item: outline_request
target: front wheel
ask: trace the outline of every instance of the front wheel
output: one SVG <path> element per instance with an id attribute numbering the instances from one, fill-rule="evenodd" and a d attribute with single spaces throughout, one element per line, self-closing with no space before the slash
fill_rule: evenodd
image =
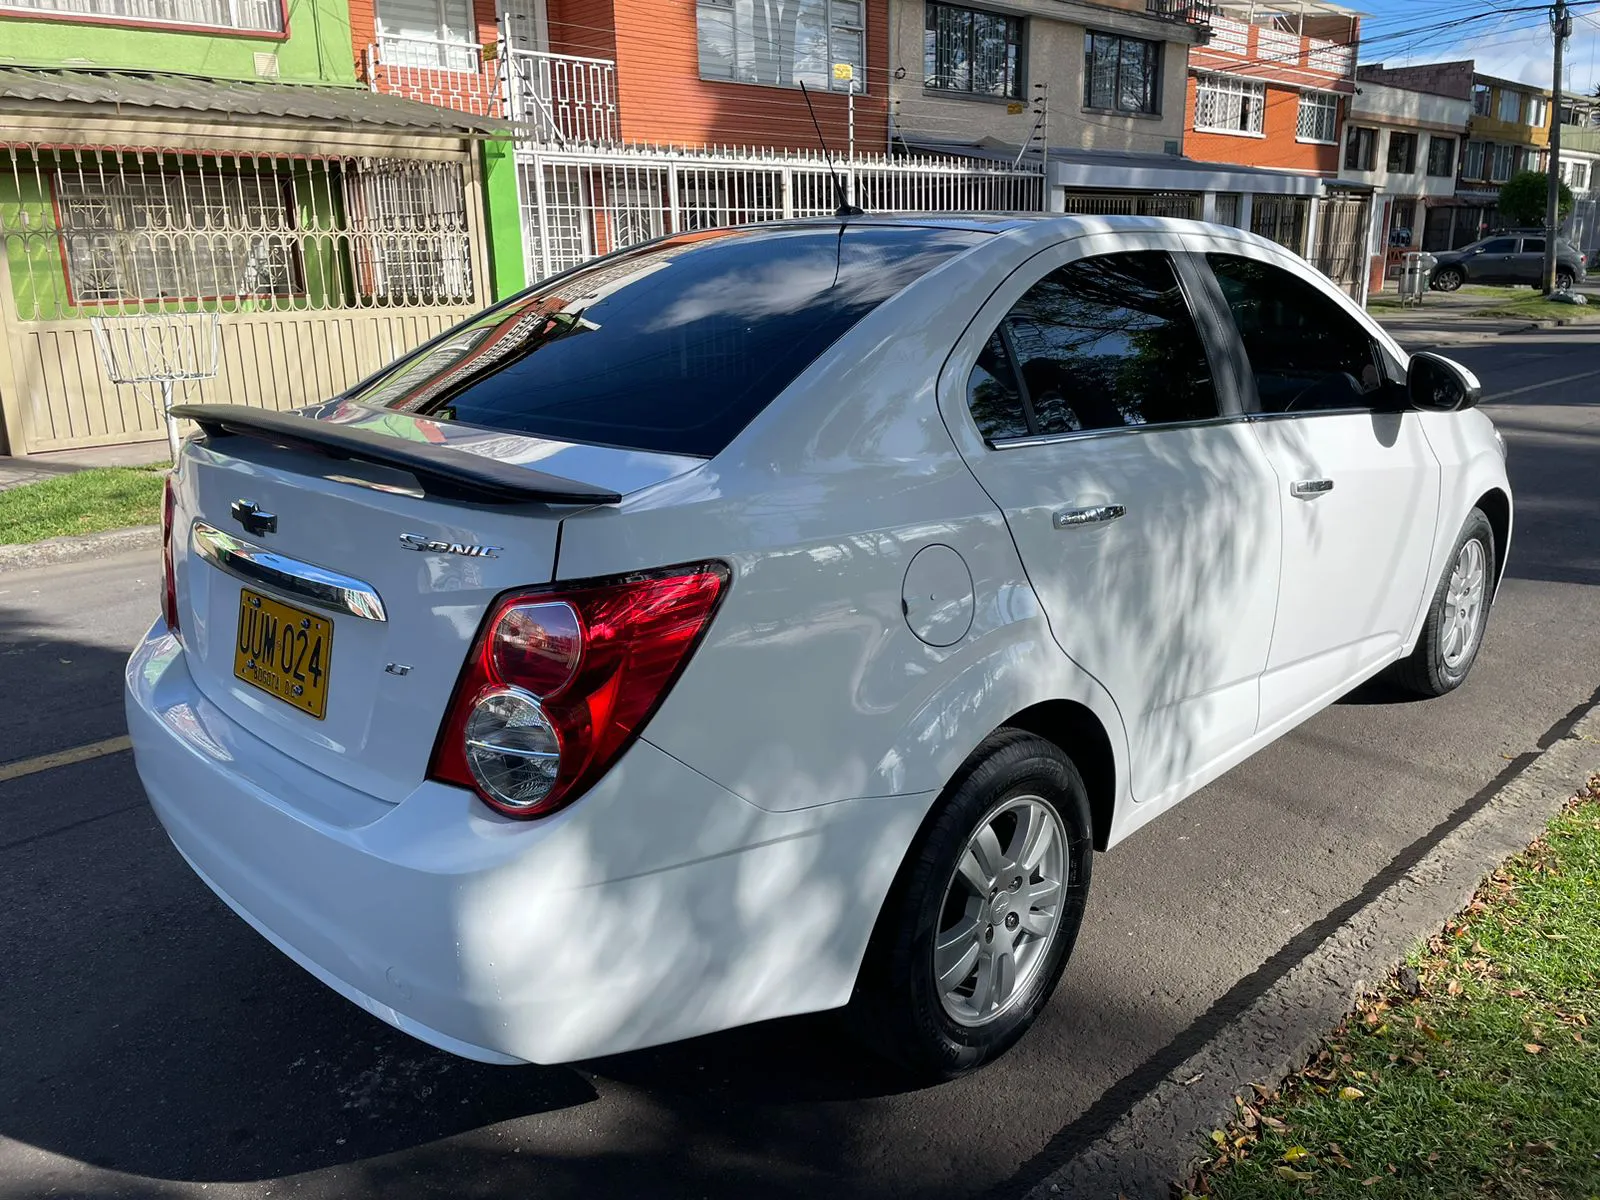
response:
<path id="1" fill-rule="evenodd" d="M 1093 851 L 1089 799 L 1076 767 L 1054 744 L 1020 730 L 1001 729 L 980 745 L 948 786 L 908 856 L 877 924 L 848 1017 L 862 1041 L 923 1079 L 951 1079 L 999 1056 L 1022 1036 L 1050 996 L 1074 945 L 1088 893 Z"/>
<path id="2" fill-rule="evenodd" d="M 1434 276 L 1432 285 L 1435 289 L 1446 292 L 1453 292 L 1459 289 L 1464 281 L 1464 276 L 1459 269 L 1452 267 L 1447 267 L 1439 270 Z"/>
<path id="3" fill-rule="evenodd" d="M 1417 646 L 1409 657 L 1396 664 L 1392 675 L 1396 683 L 1424 696 L 1437 697 L 1457 688 L 1466 678 L 1480 648 L 1494 591 L 1495 553 L 1493 528 L 1483 512 L 1474 508 L 1464 524 L 1443 577 L 1435 591 Z"/>

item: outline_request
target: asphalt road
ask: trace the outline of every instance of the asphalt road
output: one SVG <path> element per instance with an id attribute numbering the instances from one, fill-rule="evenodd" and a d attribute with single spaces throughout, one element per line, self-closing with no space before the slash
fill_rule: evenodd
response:
<path id="1" fill-rule="evenodd" d="M 1409 702 L 1370 686 L 1305 725 L 1099 860 L 1080 946 L 1042 1022 L 1008 1058 L 972 1079 L 915 1091 L 837 1038 L 827 1018 L 796 1019 L 572 1068 L 487 1068 L 437 1054 L 370 1018 L 300 972 L 222 907 L 186 869 L 147 810 L 126 752 L 0 783 L 0 1198 L 31 1196 L 598 1197 L 833 1195 L 871 1197 L 1012 1197 L 1066 1159 L 1466 814 L 1600 686 L 1600 334 L 1545 333 L 1451 348 L 1482 376 L 1508 440 L 1519 511 L 1509 573 L 1472 680 L 1443 701 Z M 118 685 L 123 655 L 157 605 L 157 564 L 140 556 L 0 576 L 0 763 L 94 742 L 123 732 Z"/>

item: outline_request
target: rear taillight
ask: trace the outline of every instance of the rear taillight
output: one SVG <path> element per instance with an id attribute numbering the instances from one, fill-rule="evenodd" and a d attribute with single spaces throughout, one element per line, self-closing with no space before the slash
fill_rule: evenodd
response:
<path id="1" fill-rule="evenodd" d="M 170 631 L 176 634 L 179 630 L 179 620 L 173 544 L 176 502 L 174 479 L 169 475 L 165 481 L 162 512 L 161 533 L 163 568 L 163 590 L 162 594 L 163 616 Z"/>
<path id="2" fill-rule="evenodd" d="M 519 591 L 496 599 L 460 678 L 430 763 L 429 778 L 472 788 L 487 804 L 512 817 L 541 817 L 572 802 L 605 773 L 638 734 L 664 698 L 707 627 L 730 577 L 723 564 L 709 563 L 605 580 Z"/>

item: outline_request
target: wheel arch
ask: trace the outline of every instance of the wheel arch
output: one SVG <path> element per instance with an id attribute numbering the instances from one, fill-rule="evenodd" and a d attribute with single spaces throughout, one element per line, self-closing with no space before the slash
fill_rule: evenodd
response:
<path id="1" fill-rule="evenodd" d="M 1012 715 L 1003 725 L 1024 730 L 1051 742 L 1072 760 L 1083 779 L 1090 803 L 1094 848 L 1102 852 L 1107 849 L 1116 809 L 1117 789 L 1116 762 L 1109 734 L 1097 715 L 1087 706 L 1072 700 L 1054 699 L 1035 704 Z"/>
<path id="2" fill-rule="evenodd" d="M 1508 554 L 1512 516 L 1511 499 L 1503 489 L 1496 487 L 1488 490 L 1476 500 L 1474 507 L 1482 511 L 1489 521 L 1494 535 L 1495 572 L 1494 580 L 1496 593 L 1503 575 Z"/>

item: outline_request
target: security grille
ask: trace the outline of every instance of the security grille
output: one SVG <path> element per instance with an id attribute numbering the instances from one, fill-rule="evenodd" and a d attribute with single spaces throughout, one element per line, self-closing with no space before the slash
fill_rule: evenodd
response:
<path id="1" fill-rule="evenodd" d="M 462 163 L 393 158 L 300 157 L 115 148 L 48 148 L 0 146 L 0 195 L 16 198 L 0 205 L 0 252 L 8 255 L 21 320 L 47 320 L 200 307 L 223 312 L 317 311 L 330 309 L 473 303 L 476 297 Z"/>
<path id="2" fill-rule="evenodd" d="M 1269 239 L 1299 254 L 1306 252 L 1305 238 L 1309 215 L 1309 199 L 1302 197 L 1256 195 L 1252 205 L 1251 231 Z"/>
<path id="3" fill-rule="evenodd" d="M 1203 75 L 1198 79 L 1195 110 L 1195 129 L 1199 131 L 1260 133 L 1264 131 L 1265 84 L 1225 76 Z"/>
<path id="4" fill-rule="evenodd" d="M 1335 94 L 1316 92 L 1306 92 L 1300 96 L 1297 120 L 1297 137 L 1302 140 L 1332 143 L 1336 142 L 1339 101 Z"/>
<path id="5" fill-rule="evenodd" d="M 1066 192 L 1064 198 L 1063 212 L 1081 215 L 1134 215 L 1197 219 L 1201 210 L 1201 198 L 1198 194 L 1175 192 L 1145 194 L 1132 192 L 1101 193 L 1079 192 Z"/>

